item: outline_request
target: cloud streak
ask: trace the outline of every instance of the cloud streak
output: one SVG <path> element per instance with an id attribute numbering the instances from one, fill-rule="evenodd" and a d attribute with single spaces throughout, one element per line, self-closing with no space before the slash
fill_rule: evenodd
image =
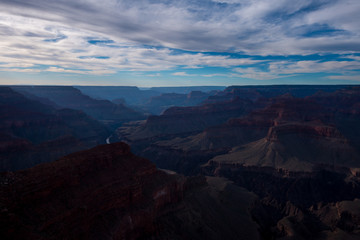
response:
<path id="1" fill-rule="evenodd" d="M 147 44 L 198 51 L 220 51 L 225 52 L 231 50 L 258 54 L 257 48 L 262 54 L 268 46 L 280 47 L 284 41 L 288 42 L 286 51 L 291 54 L 296 53 L 302 53 L 305 44 L 300 37 L 307 33 L 310 38 L 315 26 L 317 26 L 317 31 L 333 29 L 339 30 L 338 34 L 331 33 L 327 38 L 327 44 L 338 46 L 340 51 L 343 43 L 352 39 L 353 43 L 358 40 L 360 28 L 357 24 L 360 20 L 359 14 L 360 4 L 357 0 L 344 0 L 340 1 L 332 0 L 298 0 L 290 1 L 281 0 L 223 1 L 148 1 L 144 0 L 136 1 L 114 1 L 110 0 L 101 2 L 89 0 L 85 1 L 75 1 L 63 0 L 59 1 L 37 0 L 17 1 L 3 0 L 0 4 L 6 13 L 31 19 L 40 19 L 106 35 L 111 36 L 118 41 L 124 41 L 139 44 Z M 327 48 L 320 45 L 317 51 L 323 51 Z M 301 48 L 296 47 L 299 40 L 302 44 Z M 300 34 L 295 29 L 302 29 Z M 268 49 L 269 54 L 272 49 Z"/>
<path id="2" fill-rule="evenodd" d="M 42 65 L 54 66 L 59 65 L 64 68 L 72 68 L 106 70 L 149 71 L 166 70 L 181 66 L 189 68 L 194 68 L 202 66 L 223 67 L 230 67 L 234 66 L 255 64 L 262 61 L 246 58 L 234 58 L 222 55 L 216 56 L 200 53 L 177 53 L 173 50 L 166 48 L 158 48 L 149 46 L 137 45 L 127 42 L 116 42 L 108 38 L 112 36 L 101 35 L 90 31 L 61 26 L 56 26 L 51 22 L 37 19 L 29 23 L 27 18 L 16 16 L 8 15 L 1 18 L 0 23 L 10 25 L 9 30 L 14 31 L 13 35 L 0 36 L 3 41 L 2 54 L 0 57 L 0 62 L 17 64 L 21 64 Z M 48 39 L 58 39 L 55 41 L 45 41 Z M 29 31 L 33 34 L 29 38 Z"/>
<path id="3" fill-rule="evenodd" d="M 264 80 L 272 79 L 286 75 L 320 72 L 353 75 L 353 71 L 359 70 L 360 36 L 360 2 L 356 0 L 294 0 L 290 3 L 286 0 L 205 0 L 197 1 L 185 0 L 181 1 L 157 0 L 122 1 L 110 0 L 103 1 L 87 0 L 74 1 L 66 0 L 1 0 L 0 5 L 0 64 L 0 71 L 39 72 L 52 72 L 70 74 L 108 75 L 126 71 L 142 71 L 146 72 L 173 71 L 172 75 L 187 77 L 181 69 L 223 68 L 218 72 L 194 74 L 208 78 L 217 77 L 235 77 Z M 304 60 L 298 57 L 310 55 L 324 56 L 322 60 Z M 335 55 L 340 59 L 327 59 L 326 55 Z M 287 57 L 277 59 L 272 56 Z M 341 58 L 349 58 L 348 62 Z"/>

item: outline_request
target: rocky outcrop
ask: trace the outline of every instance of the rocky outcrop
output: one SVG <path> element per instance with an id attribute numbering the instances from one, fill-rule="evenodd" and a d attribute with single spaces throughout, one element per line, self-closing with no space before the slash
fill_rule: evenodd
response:
<path id="1" fill-rule="evenodd" d="M 184 179 L 177 175 L 170 175 L 158 170 L 148 160 L 134 156 L 127 145 L 122 143 L 107 145 L 102 145 L 90 150 L 72 154 L 54 162 L 40 165 L 25 171 L 3 174 L 1 181 L 1 212 L 2 232 L 7 238 L 15 239 L 136 239 L 156 234 L 155 219 L 160 210 L 168 203 L 175 203 L 182 199 Z"/>
<path id="2" fill-rule="evenodd" d="M 264 166 L 278 168 L 282 168 L 294 171 L 312 171 L 313 166 L 317 164 L 325 164 L 336 166 L 359 167 L 360 152 L 358 146 L 356 133 L 359 126 L 353 126 L 353 134 L 344 130 L 343 124 L 337 124 L 341 121 L 348 123 L 354 121 L 354 115 L 347 116 L 337 113 L 343 111 L 341 107 L 332 109 L 324 105 L 322 101 L 310 98 L 306 99 L 299 99 L 289 96 L 282 96 L 271 100 L 272 104 L 260 110 L 254 111 L 247 116 L 239 119 L 230 120 L 227 124 L 217 129 L 213 127 L 214 136 L 231 140 L 227 144 L 233 148 L 229 153 L 215 157 L 212 161 L 231 164 L 232 163 L 257 166 Z M 351 91 L 352 101 L 353 105 L 357 103 L 357 95 Z M 268 129 L 266 135 L 264 135 L 265 129 Z M 337 95 L 337 91 L 330 96 Z M 216 138 L 210 139 L 214 143 Z M 222 134 L 227 132 L 229 136 Z M 215 132 L 219 132 L 218 136 Z M 344 102 L 349 102 L 349 99 Z"/>
<path id="3" fill-rule="evenodd" d="M 132 154 L 128 145 L 120 143 L 97 146 L 90 150 L 74 153 L 51 163 L 42 164 L 24 171 L 4 173 L 0 175 L 0 231 L 2 239 L 191 239 L 249 239 L 260 239 L 257 223 L 251 218 L 250 208 L 257 199 L 256 195 L 221 178 L 199 176 L 186 178 L 173 172 L 159 170 L 149 161 Z"/>
<path id="4" fill-rule="evenodd" d="M 118 102 L 113 100 L 122 98 L 127 104 L 132 105 L 140 105 L 149 100 L 151 97 L 160 95 L 160 92 L 155 91 L 151 90 L 142 90 L 137 87 L 133 86 L 73 86 L 78 89 L 83 93 L 95 99 L 104 99 L 116 102 Z"/>
<path id="5" fill-rule="evenodd" d="M 319 164 L 333 166 L 360 167 L 360 156 L 356 148 L 350 145 L 348 141 L 338 130 L 333 127 L 324 125 L 317 125 L 301 123 L 291 123 L 270 127 L 267 137 L 261 139 L 238 147 L 234 147 L 231 152 L 217 156 L 210 161 L 216 162 L 222 165 L 227 164 L 242 164 L 246 166 L 260 166 L 286 169 L 293 171 L 313 171 L 314 167 Z"/>
<path id="6" fill-rule="evenodd" d="M 153 97 L 159 96 L 164 93 L 187 94 L 191 92 L 204 92 L 212 94 L 216 92 L 224 89 L 226 87 L 210 87 L 203 86 L 187 87 L 155 87 L 147 89 L 148 88 L 140 88 L 133 86 L 74 86 L 78 89 L 85 94 L 93 98 L 98 99 L 105 99 L 113 101 L 116 99 L 124 99 L 127 104 L 141 108 L 146 107 L 148 101 Z"/>
<path id="7" fill-rule="evenodd" d="M 340 141 L 347 142 L 346 138 L 340 133 L 340 131 L 333 126 L 325 125 L 317 123 L 300 123 L 297 122 L 293 123 L 288 123 L 280 125 L 270 127 L 266 139 L 269 141 L 275 141 L 273 142 L 279 141 L 282 136 L 289 135 L 305 135 L 314 138 L 322 139 L 323 138 L 330 138 L 337 139 Z"/>
<path id="8" fill-rule="evenodd" d="M 359 217 L 359 213 L 360 181 L 359 177 L 354 175 L 348 168 L 335 168 L 328 166 L 319 166 L 311 172 L 288 171 L 288 170 L 265 167 L 246 166 L 233 164 L 223 164 L 219 165 L 213 162 L 202 169 L 207 173 L 227 178 L 235 182 L 236 185 L 243 187 L 259 196 L 259 200 L 252 206 L 251 213 L 254 220 L 258 223 L 261 234 L 264 239 L 351 239 L 357 239 L 360 235 L 360 229 L 358 223 Z"/>
<path id="9" fill-rule="evenodd" d="M 238 185 L 246 188 L 251 191 L 253 191 L 261 197 L 267 197 L 274 198 L 283 203 L 289 201 L 299 206 L 309 207 L 313 204 L 319 202 L 336 202 L 344 200 L 351 200 L 360 196 L 360 192 L 358 192 L 360 180 L 357 176 L 354 176 L 348 168 L 342 167 L 335 168 L 330 166 L 322 165 L 317 165 L 312 172 L 291 171 L 284 169 L 278 169 L 270 167 L 247 166 L 232 164 L 219 164 L 215 162 L 211 162 L 203 167 L 203 172 L 207 174 L 221 177 L 225 177 L 233 181 Z M 334 191 L 338 194 L 333 194 Z"/>
<path id="10" fill-rule="evenodd" d="M 80 111 L 68 109 L 55 109 L 50 106 L 42 104 L 39 102 L 25 98 L 24 96 L 5 87 L 0 87 L 0 112 L 1 116 L 0 123 L 0 130 L 1 134 L 0 139 L 1 144 L 0 151 L 0 171 L 23 169 L 30 167 L 42 162 L 51 161 L 55 160 L 60 157 L 75 151 L 83 150 L 104 142 L 106 137 L 110 134 L 106 128 L 98 122 Z"/>
<path id="11" fill-rule="evenodd" d="M 275 94 L 271 92 L 273 88 L 281 94 L 288 88 L 278 86 L 267 89 L 265 87 L 251 88 L 251 91 L 262 92 L 264 95 L 246 100 L 240 99 L 239 95 L 230 101 L 209 103 L 201 106 L 184 108 L 176 107 L 168 109 L 160 116 L 151 117 L 145 122 L 121 128 L 117 132 L 121 139 L 130 143 L 134 148 L 137 154 L 145 156 L 160 166 L 187 174 L 184 170 L 189 166 L 189 169 L 199 169 L 196 165 L 212 158 L 216 161 L 249 165 L 278 167 L 293 170 L 310 171 L 315 164 L 326 164 L 353 167 L 359 167 L 360 149 L 360 129 L 357 123 L 360 119 L 354 108 L 359 104 L 357 91 L 352 88 L 330 93 L 317 94 L 311 97 L 297 98 L 288 93 L 269 99 L 264 98 L 265 94 L 271 96 Z M 290 92 L 302 96 L 307 91 L 313 92 L 316 87 L 312 90 L 308 87 L 296 87 Z M 239 94 L 245 89 L 235 87 L 227 89 L 223 93 Z M 241 117 L 236 117 L 236 108 L 243 109 Z M 333 103 L 332 105 L 326 104 L 328 97 Z M 343 99 L 337 103 L 333 99 Z M 339 88 L 329 89 L 322 87 L 326 90 L 335 90 Z M 352 107 L 341 107 L 347 105 Z M 345 114 L 344 109 L 348 109 Z"/>
<path id="12" fill-rule="evenodd" d="M 158 139 L 169 138 L 173 138 L 174 135 L 186 135 L 199 132 L 208 127 L 217 125 L 226 122 L 229 118 L 239 117 L 247 114 L 252 105 L 250 101 L 235 99 L 235 100 L 218 104 L 208 104 L 192 107 L 174 107 L 167 109 L 161 116 L 151 116 L 144 122 L 136 126 L 126 126 L 118 129 L 118 135 L 120 139 L 129 142 L 139 141 L 139 140 L 156 137 L 161 137 Z"/>
<path id="13" fill-rule="evenodd" d="M 90 96 L 85 95 L 79 90 L 73 87 L 67 86 L 14 86 L 13 89 L 21 93 L 24 92 L 29 93 L 42 98 L 48 99 L 63 108 L 68 108 L 73 109 L 80 110 L 84 112 L 90 116 L 98 120 L 111 127 L 115 128 L 119 126 L 123 123 L 129 121 L 142 119 L 146 118 L 142 114 L 131 109 L 121 104 L 116 104 L 108 100 L 99 100 L 88 97 Z M 45 101 L 44 104 L 48 104 Z"/>
<path id="14" fill-rule="evenodd" d="M 136 154 L 150 159 L 160 167 L 178 171 L 184 174 L 194 173 L 199 170 L 199 166 L 217 154 L 224 153 L 224 149 L 218 149 L 215 154 L 212 151 L 204 152 L 194 144 L 195 150 L 183 148 L 183 138 L 191 136 L 195 136 L 208 127 L 217 125 L 225 122 L 230 118 L 242 116 L 246 114 L 253 107 L 251 102 L 246 100 L 236 99 L 235 100 L 218 104 L 209 104 L 193 107 L 175 107 L 168 109 L 160 116 L 151 116 L 144 122 L 135 122 L 127 124 L 117 129 L 117 136 L 119 140 L 124 141 L 130 144 Z M 185 144 L 192 145 L 193 141 L 185 139 Z M 180 138 L 179 142 L 176 140 Z"/>
<path id="15" fill-rule="evenodd" d="M 178 107 L 195 106 L 199 104 L 209 97 L 212 93 L 206 93 L 199 91 L 192 91 L 187 94 L 173 93 L 162 93 L 161 95 L 152 97 L 146 102 L 136 106 L 152 114 L 158 115 L 165 111 L 166 109 L 177 106 Z"/>
<path id="16" fill-rule="evenodd" d="M 359 163 L 359 92 L 356 87 L 329 93 L 338 87 L 313 87 L 274 86 L 269 87 L 249 87 L 249 92 L 233 87 L 219 94 L 207 103 L 196 107 L 176 107 L 168 109 L 160 116 L 151 117 L 146 121 L 129 123 L 118 130 L 119 138 L 128 141 L 136 152 L 151 159 L 158 166 L 193 175 L 200 172 L 211 177 L 184 177 L 167 170 L 158 170 L 149 161 L 131 154 L 128 146 L 122 143 L 100 146 L 94 149 L 70 155 L 55 162 L 38 166 L 25 171 L 5 173 L 1 174 L 0 203 L 1 232 L 15 238 L 41 239 L 72 238 L 101 239 L 223 239 L 359 239 L 359 200 L 360 196 Z M 29 138 L 3 132 L 0 139 L 15 157 L 19 149 L 32 149 L 38 135 L 24 131 Z M 49 122 L 59 123 L 53 119 L 44 121 L 40 116 L 48 114 L 71 119 L 71 112 L 50 113 L 46 107 L 33 121 L 42 124 L 28 125 L 44 135 L 39 126 Z M 65 136 L 39 143 L 45 149 L 56 151 L 58 145 L 73 141 Z M 11 126 L 27 129 L 26 121 L 13 121 Z M 309 97 L 303 97 L 318 89 L 325 91 Z M 73 120 L 70 126 L 81 129 L 80 123 Z M 12 113 L 13 109 L 9 107 L 2 113 Z M 55 129 L 47 135 L 51 136 L 59 130 Z M 4 120 L 4 126 L 10 122 Z"/>
<path id="17" fill-rule="evenodd" d="M 205 102 L 212 103 L 226 101 L 237 98 L 246 99 L 253 101 L 264 99 L 274 98 L 285 94 L 289 94 L 293 96 L 298 98 L 302 98 L 313 95 L 318 92 L 327 93 L 332 93 L 340 89 L 345 88 L 349 86 L 343 85 L 270 85 L 258 86 L 231 86 L 227 87 L 224 91 L 219 92 L 213 96 L 210 96 Z"/>
<path id="18" fill-rule="evenodd" d="M 165 231 L 161 231 L 157 239 L 194 239 L 198 240 L 207 239 L 213 240 L 224 239 L 230 239 L 234 240 L 238 239 L 251 240 L 261 239 L 258 229 L 258 224 L 252 219 L 251 212 L 252 207 L 258 199 L 256 195 L 242 188 L 223 178 L 208 177 L 200 186 L 198 181 L 192 183 L 192 187 L 185 192 L 183 201 L 178 204 L 177 207 L 167 214 L 158 218 L 157 223 Z M 188 182 L 194 182 L 193 178 L 189 178 Z"/>
<path id="19" fill-rule="evenodd" d="M 360 114 L 359 110 L 360 102 L 360 90 L 359 86 L 355 86 L 344 89 L 338 91 L 332 94 L 326 93 L 320 93 L 313 96 L 311 98 L 319 103 L 326 108 L 328 112 L 333 112 L 333 122 L 345 137 L 350 140 L 351 144 L 355 146 L 360 150 L 360 125 L 358 124 L 360 120 Z"/>

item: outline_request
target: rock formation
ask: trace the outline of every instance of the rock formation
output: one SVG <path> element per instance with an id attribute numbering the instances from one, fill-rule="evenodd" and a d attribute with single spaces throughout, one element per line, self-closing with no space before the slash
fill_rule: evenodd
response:
<path id="1" fill-rule="evenodd" d="M 140 113 L 133 110 L 121 104 L 116 104 L 108 100 L 99 100 L 88 97 L 90 96 L 85 95 L 79 90 L 73 87 L 67 86 L 14 86 L 12 87 L 15 91 L 29 93 L 38 97 L 48 99 L 63 108 L 68 108 L 82 111 L 94 118 L 113 128 L 119 127 L 122 123 L 133 120 L 144 119 L 144 116 Z M 48 102 L 44 102 L 45 105 Z"/>
<path id="2" fill-rule="evenodd" d="M 6 87 L 0 87 L 0 141 L 1 145 L 0 150 L 0 171 L 13 170 L 26 168 L 42 162 L 51 161 L 72 152 L 92 147 L 96 145 L 104 142 L 106 137 L 111 133 L 102 125 L 82 112 L 77 110 L 65 109 L 55 109 L 52 107 L 33 100 L 27 99 L 22 95 Z"/>
<path id="3" fill-rule="evenodd" d="M 241 188 L 235 186 L 224 179 L 199 177 L 186 178 L 176 174 L 158 170 L 150 161 L 131 154 L 129 146 L 123 143 L 116 143 L 96 147 L 90 150 L 79 152 L 69 155 L 54 162 L 42 164 L 30 169 L 23 171 L 5 173 L 1 174 L 0 197 L 0 218 L 2 239 L 206 239 L 218 239 L 224 236 L 228 239 L 259 239 L 257 225 L 251 218 L 249 209 L 253 203 L 257 199 L 255 195 Z"/>

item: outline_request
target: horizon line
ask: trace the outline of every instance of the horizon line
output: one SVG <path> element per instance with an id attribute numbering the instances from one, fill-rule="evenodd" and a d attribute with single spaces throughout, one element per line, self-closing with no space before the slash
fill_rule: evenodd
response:
<path id="1" fill-rule="evenodd" d="M 331 84 L 318 84 L 320 83 L 312 84 L 292 84 L 286 83 L 288 84 L 258 84 L 226 85 L 184 85 L 178 86 L 180 85 L 172 86 L 147 86 L 125 85 L 81 85 L 77 84 L 73 85 L 65 84 L 15 84 L 0 84 L 0 86 L 37 86 L 58 87 L 127 87 L 148 88 L 177 88 L 198 87 L 226 87 L 224 88 L 237 86 L 242 87 L 247 87 L 268 86 L 360 86 L 360 84 L 358 83 L 339 84 L 335 83 Z"/>

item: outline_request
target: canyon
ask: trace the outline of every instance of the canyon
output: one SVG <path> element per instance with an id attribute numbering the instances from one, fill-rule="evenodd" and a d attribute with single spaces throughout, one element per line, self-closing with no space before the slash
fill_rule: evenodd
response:
<path id="1" fill-rule="evenodd" d="M 0 88 L 1 134 L 1 177 L 0 198 L 2 235 L 14 239 L 245 239 L 360 239 L 360 87 L 336 85 L 274 85 L 270 86 L 232 86 L 225 88 L 191 88 L 170 92 L 166 89 L 148 89 L 143 92 L 136 88 L 120 88 L 118 93 L 110 88 L 82 87 L 36 87 L 24 86 Z M 127 104 L 129 100 L 134 102 L 137 93 L 136 107 Z M 105 92 L 110 92 L 109 99 L 104 100 Z M 87 90 L 91 97 L 80 91 Z M 131 92 L 128 96 L 120 91 Z"/>
<path id="2" fill-rule="evenodd" d="M 0 202 L 1 210 L 0 218 L 2 235 L 7 239 L 148 239 L 155 237 L 159 239 L 202 239 L 206 238 L 215 239 L 226 236 L 230 239 L 236 239 L 241 236 L 245 239 L 260 239 L 256 229 L 256 224 L 251 218 L 248 208 L 256 198 L 255 195 L 220 178 L 193 177 L 189 178 L 159 170 L 149 161 L 132 154 L 128 145 L 120 143 L 102 145 L 89 150 L 72 154 L 51 163 L 45 163 L 29 169 L 12 173 L 1 174 Z M 233 209 L 223 205 L 223 200 L 235 205 L 239 199 L 242 206 Z M 240 221 L 247 225 L 239 228 L 236 223 Z M 177 228 L 180 221 L 182 229 Z"/>
<path id="3" fill-rule="evenodd" d="M 7 87 L 0 87 L 0 110 L 1 114 L 0 125 L 0 140 L 1 144 L 0 153 L 0 171 L 24 169 L 43 162 L 53 161 L 60 157 L 73 152 L 93 147 L 104 142 L 106 137 L 112 132 L 99 122 L 80 111 L 71 109 L 58 109 L 34 100 L 29 99 Z"/>

